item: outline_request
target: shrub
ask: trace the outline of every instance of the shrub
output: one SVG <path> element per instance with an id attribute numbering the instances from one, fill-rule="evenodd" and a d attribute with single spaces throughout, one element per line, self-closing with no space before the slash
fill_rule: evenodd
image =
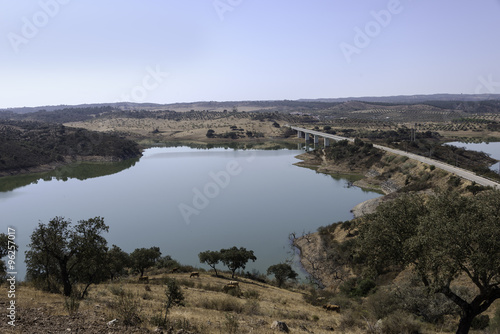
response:
<path id="1" fill-rule="evenodd" d="M 196 282 L 191 279 L 192 280 L 186 279 L 180 279 L 179 282 L 180 285 L 192 288 L 194 288 L 196 284 Z"/>
<path id="2" fill-rule="evenodd" d="M 165 293 L 167 297 L 167 301 L 169 307 L 171 305 L 184 306 L 184 300 L 185 298 L 183 294 L 179 284 L 178 283 L 175 279 L 167 279 L 166 283 L 167 287 Z"/>
<path id="3" fill-rule="evenodd" d="M 224 298 L 212 299 L 204 299 L 199 303 L 199 307 L 226 312 L 230 312 L 241 313 L 244 311 L 244 307 L 242 305 L 238 300 L 233 297 L 229 297 Z"/>
<path id="4" fill-rule="evenodd" d="M 382 321 L 381 329 L 384 334 L 417 334 L 421 333 L 421 324 L 411 315 L 407 313 L 400 311 L 396 311 L 390 315 Z"/>
<path id="5" fill-rule="evenodd" d="M 112 295 L 119 296 L 123 294 L 124 292 L 123 287 L 114 285 L 110 285 L 109 287 L 109 291 L 110 291 Z"/>
<path id="6" fill-rule="evenodd" d="M 116 296 L 114 300 L 111 304 L 111 308 L 113 311 L 116 318 L 121 320 L 125 326 L 136 326 L 142 322 L 140 315 L 140 303 L 138 299 L 134 296 L 132 292 L 126 291 L 122 289 L 121 290 L 120 294 Z"/>
<path id="7" fill-rule="evenodd" d="M 260 305 L 258 301 L 254 299 L 250 300 L 247 300 L 244 305 L 244 313 L 250 315 L 260 315 Z"/>
<path id="8" fill-rule="evenodd" d="M 355 297 L 362 297 L 367 296 L 370 291 L 376 287 L 376 285 L 374 281 L 368 278 L 351 278 L 346 281 L 339 287 L 341 292 L 346 296 Z"/>
<path id="9" fill-rule="evenodd" d="M 345 312 L 342 315 L 340 319 L 339 326 L 340 331 L 344 332 L 345 331 L 349 329 L 360 328 L 364 327 L 364 323 L 362 315 L 356 310 L 355 310 L 350 309 Z"/>
<path id="10" fill-rule="evenodd" d="M 233 316 L 235 315 L 226 314 L 225 317 L 224 325 L 225 333 L 231 334 L 235 334 L 238 333 L 238 328 L 239 326 L 237 317 Z"/>
<path id="11" fill-rule="evenodd" d="M 243 297 L 247 299 L 259 299 L 260 296 L 258 291 L 254 290 L 248 290 L 244 292 L 243 293 Z"/>
<path id="12" fill-rule="evenodd" d="M 376 319 L 380 319 L 384 318 L 388 316 L 399 308 L 398 302 L 400 302 L 395 295 L 389 291 L 383 290 L 378 290 L 377 292 L 369 296 L 367 300 L 367 304 L 369 309 Z"/>

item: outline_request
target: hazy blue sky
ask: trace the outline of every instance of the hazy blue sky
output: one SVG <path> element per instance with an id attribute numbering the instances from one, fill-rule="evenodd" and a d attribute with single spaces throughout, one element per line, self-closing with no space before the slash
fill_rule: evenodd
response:
<path id="1" fill-rule="evenodd" d="M 500 93 L 500 0 L 269 0 L 158 0 L 140 1 L 118 0 L 24 0 L 20 1 L 0 0 L 0 107 L 8 107 L 129 101 L 165 103 L 207 100 L 260 100 L 443 93 Z"/>

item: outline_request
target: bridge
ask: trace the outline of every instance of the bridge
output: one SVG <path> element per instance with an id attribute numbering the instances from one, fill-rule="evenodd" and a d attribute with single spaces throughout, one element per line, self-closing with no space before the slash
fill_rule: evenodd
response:
<path id="1" fill-rule="evenodd" d="M 408 157 L 409 158 L 429 165 L 433 165 L 437 168 L 441 169 L 454 174 L 462 178 L 476 183 L 483 186 L 487 186 L 500 189 L 500 184 L 494 181 L 477 175 L 473 172 L 433 159 L 391 148 L 375 144 L 373 146 L 378 149 L 394 154 Z M 291 126 L 289 127 L 297 132 L 298 138 L 304 138 L 308 141 L 312 138 L 314 143 L 318 144 L 320 138 L 323 138 L 324 146 L 327 147 L 330 145 L 330 140 L 338 141 L 343 140 L 354 142 L 354 139 L 307 129 L 298 127 Z"/>

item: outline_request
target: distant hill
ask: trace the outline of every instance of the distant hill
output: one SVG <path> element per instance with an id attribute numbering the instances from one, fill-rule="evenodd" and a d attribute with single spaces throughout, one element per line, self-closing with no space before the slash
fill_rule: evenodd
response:
<path id="1" fill-rule="evenodd" d="M 408 104 L 413 104 L 431 101 L 475 101 L 496 100 L 500 100 L 500 94 L 433 94 L 429 95 L 404 95 L 396 96 L 374 97 L 358 97 L 336 98 L 305 99 L 298 100 L 300 101 L 313 102 L 340 102 L 357 101 L 381 103 Z"/>
<path id="2" fill-rule="evenodd" d="M 306 99 L 292 100 L 245 101 L 205 101 L 167 104 L 121 102 L 115 103 L 103 103 L 72 105 L 44 106 L 34 107 L 8 108 L 0 109 L 4 113 L 23 114 L 37 112 L 42 110 L 47 112 L 68 109 L 80 108 L 83 109 L 109 107 L 118 110 L 146 110 L 150 111 L 159 110 L 174 110 L 180 112 L 194 110 L 221 111 L 225 110 L 230 111 L 237 109 L 248 111 L 268 111 L 289 112 L 293 111 L 308 112 L 313 112 L 319 109 L 324 110 L 345 102 L 354 101 L 358 101 L 371 103 L 410 104 L 439 101 L 455 102 L 472 101 L 500 100 L 500 94 L 434 94 L 430 95 L 411 95 L 376 97 L 357 97 L 335 98 Z"/>

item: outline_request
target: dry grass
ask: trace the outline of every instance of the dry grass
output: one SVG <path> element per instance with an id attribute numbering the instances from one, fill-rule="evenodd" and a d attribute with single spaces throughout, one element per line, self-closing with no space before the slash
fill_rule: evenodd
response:
<path id="1" fill-rule="evenodd" d="M 172 120 L 146 118 L 144 119 L 119 118 L 92 120 L 83 122 L 65 123 L 66 126 L 83 128 L 94 131 L 109 132 L 115 131 L 128 134 L 131 136 L 146 137 L 158 140 L 180 140 L 207 141 L 206 133 L 209 129 L 213 129 L 217 134 L 221 134 L 233 131 L 230 127 L 235 126 L 246 131 L 258 132 L 263 134 L 265 138 L 278 137 L 282 135 L 282 130 L 273 126 L 271 121 L 267 121 L 263 122 L 246 118 L 239 118 L 231 116 L 223 118 L 208 120 L 182 120 L 178 121 Z M 158 129 L 159 133 L 151 134 L 154 129 Z"/>
<path id="2" fill-rule="evenodd" d="M 170 323 L 176 323 L 177 328 L 184 328 L 193 332 L 206 334 L 225 333 L 230 318 L 235 319 L 238 325 L 238 333 L 275 333 L 269 328 L 274 320 L 285 321 L 293 333 L 329 333 L 328 327 L 338 328 L 339 314 L 330 313 L 319 307 L 312 306 L 304 301 L 301 292 L 295 292 L 244 279 L 240 280 L 241 293 L 251 298 L 237 297 L 211 290 L 221 289 L 229 281 L 224 278 L 216 278 L 204 273 L 200 278 L 189 278 L 189 274 L 171 274 L 167 276 L 178 279 L 181 284 L 186 306 L 172 308 L 168 316 Z M 156 327 L 149 322 L 152 317 L 159 316 L 164 308 L 165 298 L 165 286 L 160 282 L 166 275 L 156 277 L 149 285 L 139 283 L 134 279 L 94 286 L 85 300 L 81 302 L 78 312 L 82 313 L 99 311 L 104 323 L 119 317 L 116 308 L 112 307 L 121 289 L 130 293 L 139 304 L 138 314 L 142 320 L 141 326 L 152 330 Z M 19 291 L 18 304 L 42 308 L 48 315 L 68 315 L 63 296 L 40 292 L 28 286 L 22 286 Z M 193 288 L 182 285 L 183 280 L 197 281 Z"/>

